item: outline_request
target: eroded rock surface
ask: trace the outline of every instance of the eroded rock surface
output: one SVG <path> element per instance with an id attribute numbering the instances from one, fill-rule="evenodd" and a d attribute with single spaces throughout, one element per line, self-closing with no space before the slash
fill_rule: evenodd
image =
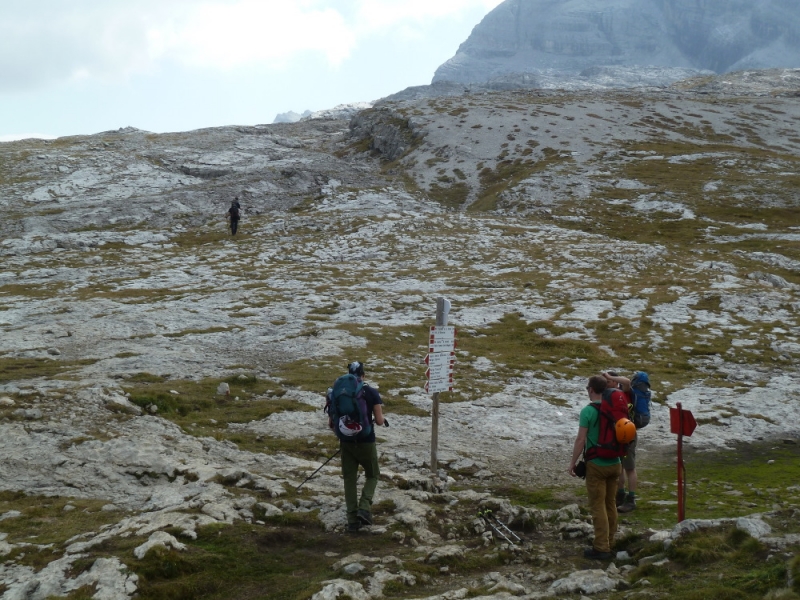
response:
<path id="1" fill-rule="evenodd" d="M 46 499 L 69 498 L 64 514 L 92 514 L 107 523 L 46 548 L 0 533 L 2 598 L 62 596 L 87 584 L 108 598 L 130 598 L 137 588 L 136 561 L 191 543 L 208 524 L 260 526 L 290 514 L 314 513 L 326 532 L 341 531 L 344 520 L 340 467 L 330 462 L 297 495 L 294 491 L 325 459 L 308 450 L 330 435 L 321 411 L 324 388 L 297 377 L 290 365 L 336 370 L 355 357 L 368 362 L 368 378 L 381 388 L 391 426 L 380 430 L 383 475 L 378 500 L 392 506 L 372 531 L 446 573 L 447 563 L 506 543 L 472 515 L 462 523 L 446 515 L 463 503 L 490 508 L 510 525 L 578 545 L 592 533 L 588 520 L 574 504 L 550 511 L 519 505 L 484 491 L 491 484 L 512 480 L 570 496 L 576 484 L 564 473 L 591 367 L 654 372 L 653 421 L 642 434 L 642 461 L 674 444 L 667 407 L 680 401 L 701 423 L 690 444 L 708 451 L 750 439 L 798 440 L 798 266 L 796 221 L 784 218 L 798 207 L 798 107 L 791 97 L 753 94 L 750 82 L 735 91 L 718 79 L 703 90 L 727 87 L 721 96 L 674 90 L 624 95 L 509 92 L 387 102 L 348 121 L 319 119 L 292 124 L 156 135 L 130 130 L 73 138 L 0 144 L 0 366 L 0 490 Z M 488 590 L 486 598 L 545 597 L 554 588 L 585 593 L 616 588 L 627 570 L 570 574 L 530 540 L 509 552 L 535 564 L 537 569 L 481 573 L 435 598 L 466 598 L 470 587 Z M 430 399 L 424 388 L 427 333 L 439 295 L 452 300 L 451 322 L 460 329 L 455 389 L 440 407 L 438 473 L 430 475 Z M 152 402 L 136 404 L 127 390 L 143 381 L 169 382 L 165 395 L 180 400 L 189 381 L 214 380 L 206 401 L 253 409 L 282 401 L 296 408 L 237 422 L 175 422 Z M 365 584 L 331 578 L 317 597 L 379 597 L 386 586 L 419 584 L 401 562 L 353 558 Z M 137 553 L 100 557 L 76 575 L 72 566 L 111 541 L 131 538 Z M 245 209 L 239 237 L 228 236 L 222 214 L 234 194 Z M 54 553 L 46 568 L 35 570 L 18 556 L 33 551 Z M 274 385 L 272 393 L 247 394 L 248 376 Z M 506 348 L 516 334 L 537 341 L 522 350 Z M 755 520 L 741 525 L 768 541 L 770 533 Z M 280 440 L 291 450 L 267 452 L 263 439 Z M 27 516 L 15 507 L 0 514 L 5 523 Z M 618 228 L 623 212 L 636 230 Z M 796 542 L 775 536 L 777 548 Z"/>

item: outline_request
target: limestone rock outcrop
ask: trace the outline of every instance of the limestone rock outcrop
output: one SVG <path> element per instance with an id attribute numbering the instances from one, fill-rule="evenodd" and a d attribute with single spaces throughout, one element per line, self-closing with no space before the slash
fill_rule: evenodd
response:
<path id="1" fill-rule="evenodd" d="M 456 55 L 437 69 L 432 82 L 483 83 L 514 74 L 530 74 L 550 79 L 555 75 L 566 79 L 580 75 L 591 75 L 597 68 L 621 68 L 620 79 L 623 83 L 631 79 L 629 67 L 693 69 L 723 73 L 741 70 L 800 66 L 800 9 L 796 2 L 788 0 L 669 0 L 506 0 L 489 13 L 459 48 Z M 668 71 L 660 74 L 666 80 L 676 80 Z"/>

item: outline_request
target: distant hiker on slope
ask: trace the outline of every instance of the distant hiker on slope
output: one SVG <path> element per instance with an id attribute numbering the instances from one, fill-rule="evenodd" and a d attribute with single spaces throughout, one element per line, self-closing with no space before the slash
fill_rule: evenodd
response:
<path id="1" fill-rule="evenodd" d="M 240 218 L 241 207 L 237 196 L 231 203 L 230 207 L 225 216 L 229 219 L 230 223 L 231 234 L 236 235 L 238 229 L 238 225 Z"/>
<path id="2" fill-rule="evenodd" d="M 339 377 L 328 391 L 325 410 L 328 414 L 328 424 L 340 440 L 341 461 L 344 486 L 347 523 L 347 531 L 353 533 L 358 531 L 362 525 L 372 525 L 371 505 L 380 474 L 373 421 L 378 425 L 388 425 L 383 416 L 382 407 L 383 402 L 378 391 L 363 382 L 364 372 L 363 363 L 354 362 L 348 365 L 348 373 Z M 357 486 L 358 470 L 359 466 L 363 467 L 366 479 L 359 499 Z"/>

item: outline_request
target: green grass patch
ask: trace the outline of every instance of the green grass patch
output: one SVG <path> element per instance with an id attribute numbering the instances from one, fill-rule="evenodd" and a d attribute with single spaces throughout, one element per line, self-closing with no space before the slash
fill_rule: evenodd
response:
<path id="1" fill-rule="evenodd" d="M 228 226 L 220 216 L 220 222 L 218 226 L 212 229 L 195 229 L 180 233 L 171 238 L 170 242 L 174 244 L 180 249 L 192 249 L 206 244 L 219 245 L 224 241 L 232 238 Z M 240 243 L 250 237 L 243 231 L 241 235 L 237 233 L 236 242 Z"/>
<path id="2" fill-rule="evenodd" d="M 541 489 L 531 490 L 516 485 L 502 484 L 501 485 L 492 487 L 491 491 L 494 496 L 506 498 L 515 504 L 529 508 L 550 509 L 557 509 L 563 507 L 563 502 L 555 497 L 553 490 L 540 488 Z"/>
<path id="3" fill-rule="evenodd" d="M 118 522 L 123 511 L 102 511 L 102 506 L 112 503 L 112 500 L 94 500 L 60 497 L 48 497 L 28 495 L 21 492 L 3 491 L 0 494 L 0 514 L 18 510 L 22 514 L 18 517 L 4 519 L 2 523 L 2 531 L 8 534 L 8 542 L 16 544 L 24 543 L 42 545 L 54 544 L 60 546 L 76 535 L 90 531 L 98 531 L 102 525 Z M 32 551 L 31 547 L 25 547 L 24 552 L 29 555 L 26 563 L 40 568 L 54 559 L 53 550 Z M 76 508 L 68 511 L 63 509 L 68 504 Z"/>
<path id="4" fill-rule="evenodd" d="M 432 183 L 429 188 L 428 193 L 431 198 L 443 206 L 450 208 L 457 208 L 463 205 L 470 193 L 470 187 L 465 183 L 459 181 L 450 183 L 450 185 L 440 185 L 440 183 Z"/>
<path id="5" fill-rule="evenodd" d="M 506 190 L 512 188 L 524 180 L 537 173 L 543 172 L 563 163 L 573 160 L 570 155 L 563 155 L 558 151 L 551 148 L 544 148 L 542 151 L 543 157 L 536 162 L 530 158 L 500 159 L 493 170 L 487 166 L 479 172 L 481 187 L 476 201 L 469 206 L 469 212 L 491 211 L 498 207 L 499 196 Z"/>
<path id="6" fill-rule="evenodd" d="M 115 300 L 124 304 L 152 304 L 179 300 L 187 295 L 187 291 L 176 290 L 165 288 L 126 288 L 114 287 L 107 285 L 101 286 L 90 286 L 82 288 L 77 291 L 76 295 L 79 300 L 89 300 L 95 298 L 102 298 Z"/>
<path id="7" fill-rule="evenodd" d="M 310 460 L 323 460 L 335 453 L 339 449 L 338 439 L 333 434 L 310 438 L 281 438 L 256 434 L 252 432 L 238 430 L 217 434 L 219 437 L 235 443 L 240 450 L 258 453 L 263 453 L 272 455 L 281 453 Z M 325 415 L 320 411 L 320 422 L 324 422 Z"/>
<path id="8" fill-rule="evenodd" d="M 54 283 L 32 284 L 8 284 L 0 285 L 0 297 L 6 296 L 30 298 L 31 299 L 48 299 L 63 296 L 66 288 L 66 284 L 59 282 Z"/>
<path id="9" fill-rule="evenodd" d="M 179 332 L 169 333 L 163 334 L 164 337 L 173 338 L 182 337 L 190 335 L 200 335 L 227 332 L 239 329 L 234 327 L 211 327 L 204 329 L 192 329 Z"/>
<path id="10" fill-rule="evenodd" d="M 518 313 L 506 315 L 488 327 L 478 329 L 475 334 L 464 332 L 459 334 L 458 350 L 468 351 L 471 356 L 489 358 L 495 365 L 493 376 L 503 379 L 515 376 L 522 372 L 533 370 L 545 370 L 560 374 L 567 372 L 592 374 L 600 371 L 609 360 L 609 356 L 596 343 L 568 337 L 557 337 L 558 329 L 546 322 L 536 322 L 529 324 L 521 318 Z M 556 335 L 545 335 L 537 332 L 545 326 Z"/>
<path id="11" fill-rule="evenodd" d="M 180 540 L 188 545 L 185 552 L 163 549 L 153 549 L 140 561 L 133 557 L 132 548 L 141 543 L 141 539 L 115 539 L 89 551 L 89 558 L 83 562 L 88 569 L 94 558 L 111 554 L 120 556 L 132 571 L 139 576 L 137 597 L 143 600 L 172 600 L 176 599 L 213 600 L 269 598 L 273 600 L 306 600 L 321 589 L 324 581 L 338 577 L 351 578 L 345 574 L 332 570 L 332 565 L 339 559 L 356 551 L 365 555 L 380 558 L 397 552 L 398 546 L 389 542 L 384 535 L 358 535 L 357 541 L 338 532 L 324 532 L 315 512 L 307 513 L 289 513 L 270 519 L 266 526 L 240 523 L 199 528 L 197 540 Z M 325 556 L 326 551 L 336 556 Z"/>
<path id="12" fill-rule="evenodd" d="M 97 359 L 86 359 L 73 361 L 39 358 L 18 358 L 0 357 L 0 383 L 38 378 L 56 378 L 60 375 L 67 375 L 74 372 L 84 366 L 95 364 Z"/>
<path id="13" fill-rule="evenodd" d="M 789 489 L 800 481 L 800 445 L 786 444 L 779 440 L 740 445 L 732 449 L 717 449 L 713 451 L 700 451 L 691 447 L 691 437 L 684 442 L 684 460 L 686 467 L 686 518 L 703 519 L 731 518 L 772 511 L 777 507 L 789 510 L 800 507 L 797 492 Z M 636 511 L 622 517 L 638 529 L 646 527 L 664 528 L 673 526 L 677 520 L 677 505 L 659 505 L 652 501 L 666 501 L 677 502 L 676 471 L 674 464 L 649 464 L 644 460 L 637 460 L 637 470 L 639 474 L 639 498 Z M 791 520 L 774 526 L 782 531 L 792 533 L 800 532 L 800 523 Z M 646 445 L 648 428 L 642 431 L 642 443 Z M 694 436 L 703 436 L 701 427 L 695 431 Z"/>
<path id="14" fill-rule="evenodd" d="M 208 436 L 242 443 L 245 450 L 263 451 L 265 445 L 248 434 L 227 427 L 229 423 L 245 423 L 264 419 L 277 412 L 288 411 L 314 411 L 314 407 L 296 401 L 283 398 L 287 390 L 273 382 L 258 379 L 254 376 L 231 376 L 224 380 L 230 387 L 231 395 L 220 395 L 216 393 L 220 380 L 208 379 L 199 381 L 179 380 L 169 380 L 148 374 L 141 374 L 127 380 L 122 386 L 130 395 L 130 401 L 146 410 L 153 404 L 158 408 L 156 414 L 179 425 L 188 433 L 199 437 Z M 320 409 L 325 404 L 321 396 Z"/>
<path id="15" fill-rule="evenodd" d="M 783 588 L 786 582 L 787 566 L 785 562 L 774 557 L 769 561 L 770 550 L 746 533 L 732 528 L 702 530 L 685 535 L 674 542 L 665 552 L 669 562 L 663 565 L 645 564 L 632 573 L 632 581 L 637 582 L 646 578 L 660 594 L 668 594 L 670 598 L 697 600 L 725 598 L 748 600 L 759 600 L 772 590 Z M 654 549 L 641 542 L 635 542 L 626 549 L 638 558 L 650 555 Z"/>
<path id="16" fill-rule="evenodd" d="M 424 325 L 396 327 L 373 325 L 342 324 L 338 327 L 356 337 L 366 339 L 366 347 L 344 349 L 342 355 L 295 361 L 280 366 L 275 374 L 284 386 L 319 392 L 322 396 L 338 376 L 346 372 L 347 364 L 356 359 L 365 364 L 367 382 L 378 388 L 385 405 L 385 414 L 406 414 L 425 416 L 430 413 L 416 407 L 400 394 L 399 390 L 424 384 L 425 367 L 422 361 L 427 353 L 429 326 Z"/>

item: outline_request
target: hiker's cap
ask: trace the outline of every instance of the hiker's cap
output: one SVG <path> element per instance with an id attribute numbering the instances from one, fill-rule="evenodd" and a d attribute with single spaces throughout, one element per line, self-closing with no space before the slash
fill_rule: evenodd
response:
<path id="1" fill-rule="evenodd" d="M 363 377 L 364 373 L 364 368 L 362 363 L 358 361 L 354 361 L 348 365 L 348 372 L 353 375 L 360 377 Z"/>

